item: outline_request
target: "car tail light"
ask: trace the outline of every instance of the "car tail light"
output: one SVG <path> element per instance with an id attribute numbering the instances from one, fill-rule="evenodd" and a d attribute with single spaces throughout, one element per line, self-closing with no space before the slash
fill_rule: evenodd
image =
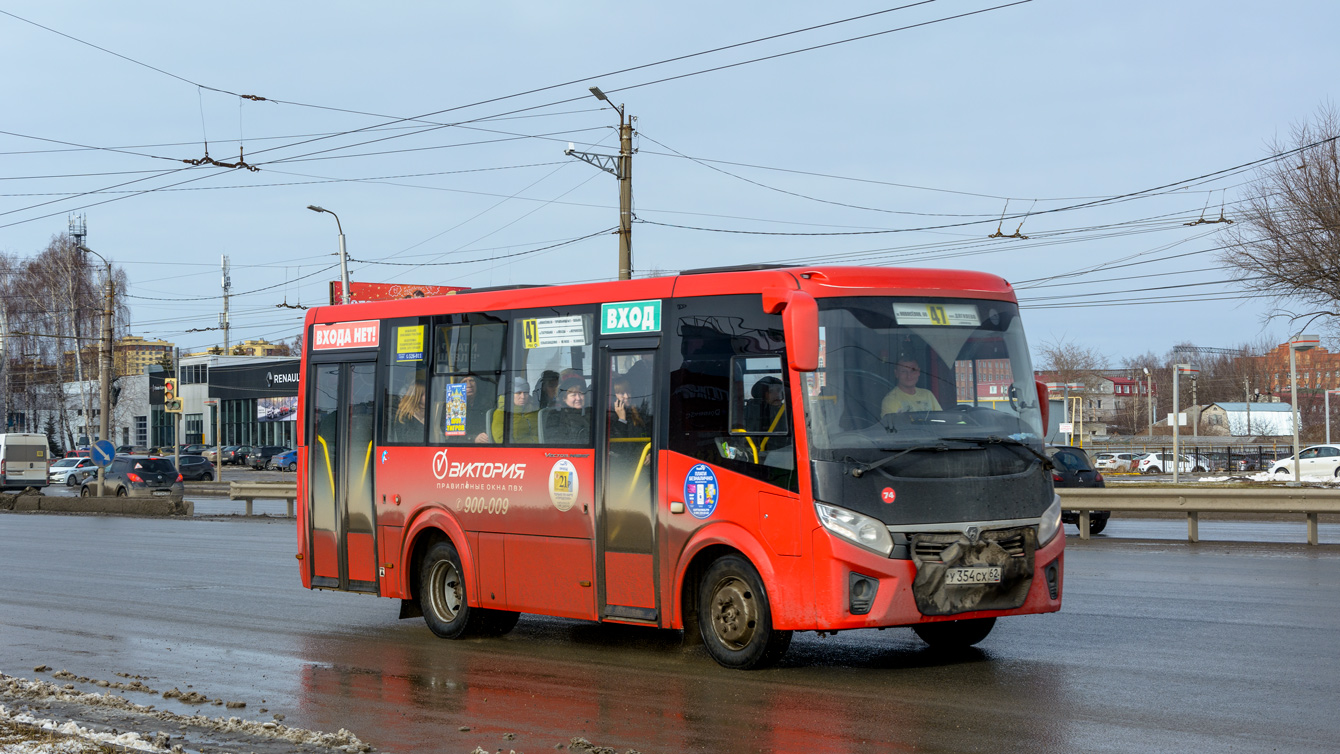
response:
<path id="1" fill-rule="evenodd" d="M 1103 476 L 1101 472 L 1096 473 L 1096 481 L 1099 482 L 1103 482 Z"/>
<path id="2" fill-rule="evenodd" d="M 1055 482 L 1059 482 L 1063 481 L 1062 475 L 1056 471 L 1052 471 L 1052 480 Z"/>
<path id="3" fill-rule="evenodd" d="M 177 476 L 176 481 L 179 482 L 183 482 L 184 479 L 182 474 L 180 472 Z"/>
<path id="4" fill-rule="evenodd" d="M 133 472 L 129 472 L 127 475 L 128 480 L 135 483 L 140 483 L 143 481 L 141 477 Z"/>
<path id="5" fill-rule="evenodd" d="M 6 473 L 6 460 L 0 460 L 0 477 L 3 477 Z"/>

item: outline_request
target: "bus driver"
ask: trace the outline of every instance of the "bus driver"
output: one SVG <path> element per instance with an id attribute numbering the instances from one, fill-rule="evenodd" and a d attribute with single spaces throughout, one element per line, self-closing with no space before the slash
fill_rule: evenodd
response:
<path id="1" fill-rule="evenodd" d="M 921 372 L 918 362 L 911 359 L 901 359 L 895 367 L 897 386 L 886 395 L 881 404 L 881 416 L 912 411 L 921 412 L 942 410 L 936 398 L 929 390 L 917 387 Z"/>

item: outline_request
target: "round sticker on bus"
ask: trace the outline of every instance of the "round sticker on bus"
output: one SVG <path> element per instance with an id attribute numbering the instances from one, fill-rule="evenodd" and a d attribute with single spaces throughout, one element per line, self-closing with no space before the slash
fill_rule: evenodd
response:
<path id="1" fill-rule="evenodd" d="M 684 487 L 684 496 L 686 505 L 689 511 L 695 518 L 704 519 L 710 516 L 714 513 L 719 497 L 719 489 L 717 479 L 713 471 L 708 465 L 700 463 L 692 467 L 685 478 Z"/>
<path id="2" fill-rule="evenodd" d="M 551 500 L 557 509 L 565 512 L 571 509 L 577 498 L 579 490 L 579 478 L 574 464 L 569 459 L 559 459 L 553 466 L 549 475 L 549 492 Z"/>
<path id="3" fill-rule="evenodd" d="M 881 498 L 884 503 L 889 504 L 895 502 L 896 497 L 896 493 L 894 489 L 890 487 L 885 487 L 881 493 Z"/>

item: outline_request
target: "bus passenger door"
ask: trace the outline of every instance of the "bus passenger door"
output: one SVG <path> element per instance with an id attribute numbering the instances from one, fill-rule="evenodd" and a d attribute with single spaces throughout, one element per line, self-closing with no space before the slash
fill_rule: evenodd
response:
<path id="1" fill-rule="evenodd" d="M 659 614 L 656 581 L 655 545 L 656 499 L 656 447 L 655 350 L 648 350 L 648 338 L 605 341 L 602 351 L 600 395 L 604 402 L 597 414 L 602 454 L 601 489 L 597 492 L 598 526 L 598 578 L 600 585 L 600 616 L 605 619 L 639 622 L 657 622 Z"/>
<path id="2" fill-rule="evenodd" d="M 310 536 L 309 549 L 313 587 L 377 593 L 373 496 L 373 447 L 375 419 L 375 362 L 314 363 L 308 367 L 313 385 L 310 399 L 312 425 L 308 433 L 308 474 Z"/>

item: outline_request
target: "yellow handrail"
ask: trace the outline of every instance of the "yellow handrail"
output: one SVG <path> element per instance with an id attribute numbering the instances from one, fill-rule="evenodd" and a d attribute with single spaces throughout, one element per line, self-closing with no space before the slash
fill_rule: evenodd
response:
<path id="1" fill-rule="evenodd" d="M 625 499 L 631 499 L 635 488 L 640 478 L 641 471 L 649 453 L 651 448 L 651 443 L 648 439 L 638 461 L 634 476 L 629 486 Z"/>

